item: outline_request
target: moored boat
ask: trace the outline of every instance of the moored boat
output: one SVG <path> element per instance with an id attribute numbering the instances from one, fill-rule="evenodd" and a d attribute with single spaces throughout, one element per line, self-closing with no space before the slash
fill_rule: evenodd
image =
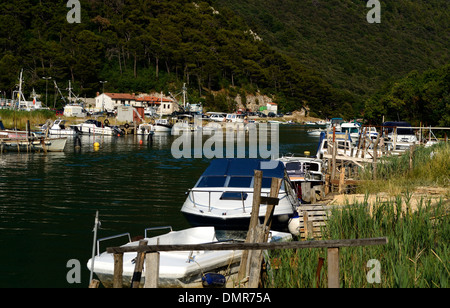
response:
<path id="1" fill-rule="evenodd" d="M 291 156 L 289 157 L 283 157 L 279 159 L 284 163 L 286 170 L 287 176 L 288 174 L 290 180 L 293 184 L 298 197 L 300 199 L 304 202 L 310 202 L 310 196 L 304 196 L 304 192 L 302 190 L 302 183 L 310 183 L 310 188 L 314 189 L 314 187 L 321 186 L 325 184 L 325 178 L 322 170 L 323 164 L 323 160 L 313 157 Z"/>
<path id="2" fill-rule="evenodd" d="M 225 276 L 229 278 L 236 274 L 239 269 L 242 253 L 242 251 L 227 250 L 223 251 L 193 251 L 171 252 L 160 252 L 159 282 L 158 285 L 163 288 L 198 287 L 202 287 L 202 277 L 207 273 L 217 273 Z M 146 228 L 144 240 L 148 242 L 148 245 L 181 245 L 210 244 L 225 245 L 229 242 L 234 240 L 234 238 L 223 237 L 219 241 L 216 231 L 213 227 L 200 227 L 187 229 L 179 231 L 172 231 L 172 227 Z M 87 266 L 90 271 L 93 267 L 94 272 L 105 287 L 112 287 L 114 275 L 114 255 L 107 252 L 100 253 L 99 242 L 124 236 L 128 236 L 129 242 L 121 247 L 134 247 L 139 245 L 139 241 L 132 241 L 129 233 L 97 240 L 97 255 L 88 261 Z M 129 253 L 123 254 L 123 286 L 130 286 L 135 267 L 135 261 L 137 253 Z M 268 241 L 272 242 L 286 240 L 292 240 L 291 234 L 272 231 Z M 163 228 L 170 228 L 170 232 L 162 235 L 149 238 L 147 235 L 148 231 L 153 231 Z M 141 281 L 141 287 L 145 282 L 145 273 L 146 269 L 144 265 Z M 228 279 L 229 283 L 233 282 L 233 279 Z"/>
<path id="3" fill-rule="evenodd" d="M 122 130 L 117 126 L 109 126 L 107 121 L 105 124 L 104 124 L 99 121 L 90 119 L 83 123 L 76 125 L 70 126 L 74 129 L 77 129 L 83 133 L 83 134 L 98 135 L 103 135 L 112 136 L 122 134 Z"/>
<path id="4" fill-rule="evenodd" d="M 35 152 L 39 151 L 48 152 L 63 152 L 68 138 L 50 138 L 38 137 L 40 138 L 20 139 L 0 139 L 0 150 L 4 151 L 19 152 Z"/>
<path id="5" fill-rule="evenodd" d="M 280 202 L 275 208 L 272 227 L 275 230 L 285 231 L 288 227 L 289 218 L 293 215 L 299 203 L 291 182 L 285 174 L 285 169 L 282 162 L 274 160 L 269 161 L 258 159 L 217 159 L 212 161 L 210 165 L 202 175 L 195 186 L 187 194 L 187 198 L 181 210 L 192 226 L 214 226 L 218 229 L 231 230 L 248 230 L 252 210 L 254 178 L 254 169 L 263 171 L 262 187 L 261 192 L 262 196 L 269 196 L 272 177 L 283 179 L 278 197 Z M 267 205 L 261 205 L 259 215 L 261 221 L 265 217 Z"/>
<path id="6" fill-rule="evenodd" d="M 42 127 L 42 131 L 46 134 L 47 130 L 49 135 L 58 136 L 73 136 L 78 133 L 82 133 L 77 126 L 67 127 L 65 125 L 67 121 L 62 119 L 56 119 L 53 123 L 47 124 L 46 124 Z"/>

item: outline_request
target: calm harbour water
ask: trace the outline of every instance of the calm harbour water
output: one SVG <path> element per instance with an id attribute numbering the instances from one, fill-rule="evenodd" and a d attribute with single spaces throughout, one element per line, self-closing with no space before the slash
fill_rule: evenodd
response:
<path id="1" fill-rule="evenodd" d="M 145 140 L 140 144 L 141 137 L 104 137 L 82 136 L 82 150 L 76 150 L 70 137 L 64 153 L 34 154 L 7 153 L 0 156 L 0 246 L 2 250 L 0 257 L 0 287 L 59 288 L 87 287 L 89 280 L 89 272 L 85 265 L 91 256 L 95 213 L 99 211 L 101 226 L 97 238 L 128 232 L 133 236 L 144 235 L 144 228 L 170 225 L 176 230 L 190 227 L 180 211 L 186 197 L 185 192 L 194 186 L 198 178 L 209 164 L 209 159 L 175 159 L 171 154 L 171 146 L 176 137 L 168 135 L 156 135 L 151 145 Z M 280 154 L 310 152 L 313 156 L 317 149 L 318 137 L 309 137 L 301 126 L 280 126 Z M 73 267 L 67 268 L 67 261 L 77 259 L 81 264 L 81 283 L 69 284 L 65 276 Z M 97 152 L 92 145 L 98 141 L 102 146 Z"/>

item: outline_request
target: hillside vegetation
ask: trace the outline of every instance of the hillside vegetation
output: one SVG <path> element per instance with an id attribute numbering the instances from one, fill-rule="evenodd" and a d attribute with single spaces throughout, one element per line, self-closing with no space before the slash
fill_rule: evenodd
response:
<path id="1" fill-rule="evenodd" d="M 236 107 L 233 98 L 240 95 L 259 93 L 270 95 L 279 105 L 281 111 L 292 111 L 308 105 L 312 115 L 323 118 L 337 116 L 349 119 L 364 115 L 365 101 L 381 89 L 389 87 L 383 83 L 393 77 L 399 80 L 413 70 L 435 69 L 448 62 L 448 32 L 444 29 L 448 21 L 448 3 L 444 1 L 383 1 L 383 19 L 380 25 L 369 25 L 365 19 L 367 9 L 362 1 L 285 1 L 262 0 L 255 1 L 215 0 L 194 1 L 184 0 L 161 1 L 157 0 L 81 0 L 81 23 L 70 24 L 66 18 L 68 12 L 67 1 L 12 0 L 0 3 L 0 88 L 2 95 L 11 98 L 16 86 L 20 70 L 24 69 L 26 96 L 34 89 L 39 93 L 45 93 L 48 85 L 49 101 L 60 107 L 62 103 L 53 88 L 53 79 L 64 91 L 70 79 L 76 91 L 82 97 L 90 97 L 103 90 L 100 81 L 107 81 L 104 91 L 133 93 L 159 91 L 177 93 L 186 82 L 192 103 L 202 102 L 209 110 L 233 111 Z M 368 113 L 377 117 L 382 107 Z M 42 77 L 53 77 L 48 84 Z M 436 93 L 447 93 L 440 88 Z M 211 93 L 224 93 L 219 97 Z"/>
<path id="2" fill-rule="evenodd" d="M 270 45 L 276 49 L 297 59 L 307 67 L 312 67 L 322 73 L 330 83 L 339 88 L 347 89 L 360 97 L 375 93 L 386 80 L 402 78 L 414 69 L 420 72 L 433 68 L 437 68 L 449 62 L 450 33 L 448 29 L 450 21 L 450 2 L 443 0 L 381 0 L 381 24 L 371 24 L 367 22 L 366 17 L 370 9 L 366 7 L 367 1 L 357 0 L 307 0 L 303 1 L 291 0 L 278 1 L 274 0 L 216 0 L 218 7 L 229 8 L 242 17 L 249 26 Z"/>

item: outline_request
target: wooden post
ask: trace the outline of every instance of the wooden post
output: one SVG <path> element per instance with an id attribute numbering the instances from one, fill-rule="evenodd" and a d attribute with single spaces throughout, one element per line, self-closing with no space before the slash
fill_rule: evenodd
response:
<path id="1" fill-rule="evenodd" d="M 255 243 L 267 242 L 269 235 L 270 230 L 272 223 L 274 210 L 276 205 L 269 201 L 267 207 L 265 219 L 263 225 L 259 225 L 254 229 L 255 239 Z M 261 271 L 261 267 L 263 259 L 262 249 L 251 253 L 249 279 L 248 288 L 257 288 L 259 284 Z M 270 194 L 269 196 L 274 199 L 278 197 L 279 191 L 281 187 L 282 179 L 278 178 L 272 178 Z"/>
<path id="2" fill-rule="evenodd" d="M 254 170 L 254 187 L 253 196 L 252 213 L 249 226 L 249 231 L 246 239 L 246 243 L 250 243 L 254 242 L 254 236 L 253 231 L 258 224 L 259 216 L 259 212 L 261 201 L 261 196 L 262 180 L 263 172 L 259 170 Z M 242 254 L 240 268 L 238 274 L 238 281 L 242 281 L 247 276 L 247 264 L 249 257 L 249 251 L 244 251 Z"/>
<path id="3" fill-rule="evenodd" d="M 267 226 L 269 230 L 271 229 L 274 211 L 276 206 L 275 204 L 269 203 L 267 206 L 266 214 L 264 222 L 264 226 Z M 277 198 L 279 193 L 280 187 L 281 189 L 282 179 L 280 178 L 272 178 L 270 194 L 270 198 Z M 267 239 L 268 238 L 263 239 L 266 241 Z"/>
<path id="4" fill-rule="evenodd" d="M 378 149 L 378 145 L 380 138 L 380 134 L 378 134 L 378 135 L 373 148 L 373 180 L 376 180 L 377 178 L 377 167 Z"/>
<path id="5" fill-rule="evenodd" d="M 305 239 L 306 240 L 313 238 L 313 222 L 309 220 L 309 215 L 307 211 L 303 211 L 303 219 Z"/>
<path id="6" fill-rule="evenodd" d="M 327 249 L 328 261 L 328 288 L 339 288 L 339 248 L 329 248 Z"/>
<path id="7" fill-rule="evenodd" d="M 303 182 L 301 183 L 302 197 L 303 201 L 307 202 L 311 202 L 311 183 L 309 182 Z"/>
<path id="8" fill-rule="evenodd" d="M 339 194 L 343 194 L 345 191 L 345 167 L 341 167 L 340 171 L 339 188 Z"/>
<path id="9" fill-rule="evenodd" d="M 253 252 L 249 256 L 250 263 L 249 261 L 249 277 L 248 288 L 258 288 L 260 279 L 261 268 L 262 258 L 262 252 L 263 251 L 260 250 L 256 251 L 251 251 Z M 266 230 L 264 226 L 265 225 L 259 225 L 255 228 L 254 229 L 254 233 L 255 239 L 260 239 L 264 237 L 265 235 Z"/>
<path id="10" fill-rule="evenodd" d="M 114 256 L 114 273 L 113 288 L 122 288 L 123 286 L 123 253 L 115 253 Z"/>
<path id="11" fill-rule="evenodd" d="M 131 288 L 139 288 L 142 275 L 143 265 L 144 265 L 145 253 L 138 253 L 137 256 L 135 265 L 135 269 L 133 275 L 131 283 Z M 148 242 L 149 241 L 143 240 L 139 241 L 139 246 L 147 246 Z"/>
<path id="12" fill-rule="evenodd" d="M 327 173 L 325 176 L 325 192 L 324 190 L 325 195 L 328 195 L 330 191 L 330 186 L 331 184 L 330 179 L 331 175 Z"/>
<path id="13" fill-rule="evenodd" d="M 409 160 L 409 170 L 412 171 L 413 169 L 413 157 L 415 149 L 415 145 L 413 145 L 410 147 Z"/>
<path id="14" fill-rule="evenodd" d="M 90 284 L 89 287 L 91 289 L 95 289 L 99 287 L 100 281 L 99 281 L 95 279 L 93 279 Z"/>
<path id="15" fill-rule="evenodd" d="M 331 174 L 331 180 L 332 182 L 335 178 L 336 172 L 336 164 L 337 146 L 337 142 L 335 141 L 334 140 L 333 145 L 332 159 Z M 333 192 L 333 185 L 331 191 Z"/>
<path id="16" fill-rule="evenodd" d="M 145 274 L 145 281 L 144 288 L 158 288 L 159 277 L 160 257 L 160 253 L 150 253 L 146 255 L 145 266 L 146 269 Z"/>
<path id="17" fill-rule="evenodd" d="M 319 257 L 317 270 L 316 273 L 316 288 L 319 288 L 320 286 L 320 279 L 321 275 L 320 277 L 321 270 L 323 266 L 324 260 L 323 258 Z"/>

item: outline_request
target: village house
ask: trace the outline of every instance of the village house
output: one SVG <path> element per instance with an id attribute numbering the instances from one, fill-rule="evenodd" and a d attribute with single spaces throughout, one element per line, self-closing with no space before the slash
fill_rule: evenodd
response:
<path id="1" fill-rule="evenodd" d="M 104 93 L 100 95 L 99 96 L 99 92 L 95 99 L 96 103 L 96 110 L 101 111 L 107 111 L 111 112 L 117 109 L 118 106 L 136 106 L 136 98 L 134 94 L 114 93 Z"/>
<path id="2" fill-rule="evenodd" d="M 138 96 L 134 94 L 118 93 L 105 93 L 101 94 L 97 93 L 97 97 L 95 98 L 96 106 L 96 110 L 101 111 L 107 111 L 111 112 L 115 110 L 120 106 L 144 107 L 145 108 L 151 107 L 155 109 L 158 114 L 162 113 L 162 115 L 169 115 L 178 110 L 178 104 L 174 102 L 170 99 L 153 96 L 144 95 Z"/>

